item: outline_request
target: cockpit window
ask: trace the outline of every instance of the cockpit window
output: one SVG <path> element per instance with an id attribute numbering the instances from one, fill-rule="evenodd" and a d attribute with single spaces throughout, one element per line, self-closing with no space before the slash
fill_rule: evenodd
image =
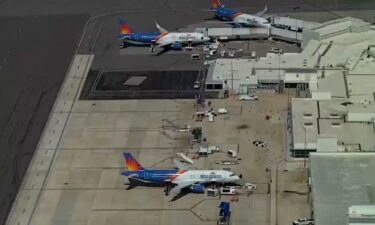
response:
<path id="1" fill-rule="evenodd" d="M 230 177 L 235 176 L 235 175 L 236 174 L 232 173 L 231 172 Z"/>

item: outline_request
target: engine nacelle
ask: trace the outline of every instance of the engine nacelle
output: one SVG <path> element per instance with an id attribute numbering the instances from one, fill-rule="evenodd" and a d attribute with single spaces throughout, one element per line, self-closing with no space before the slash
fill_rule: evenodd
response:
<path id="1" fill-rule="evenodd" d="M 178 42 L 176 42 L 172 44 L 171 47 L 173 50 L 182 50 L 183 46 L 182 43 Z"/>
<path id="2" fill-rule="evenodd" d="M 205 192 L 204 187 L 204 185 L 199 184 L 195 184 L 190 187 L 190 188 L 193 193 L 203 193 Z"/>

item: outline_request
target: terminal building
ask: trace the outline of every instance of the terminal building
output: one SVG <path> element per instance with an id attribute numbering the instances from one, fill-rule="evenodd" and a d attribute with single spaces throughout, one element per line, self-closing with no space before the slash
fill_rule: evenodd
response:
<path id="1" fill-rule="evenodd" d="M 233 59 L 229 58 L 220 58 L 210 63 L 206 81 L 206 92 L 217 91 L 215 88 L 221 89 L 224 80 L 230 89 L 240 94 L 248 94 L 266 88 L 271 89 L 276 93 L 291 89 L 296 90 L 296 98 L 291 99 L 287 125 L 289 149 L 292 157 L 297 158 L 307 157 L 310 152 L 335 152 L 374 151 L 375 144 L 375 31 L 370 24 L 361 20 L 349 17 L 318 24 L 311 24 L 303 29 L 301 45 L 303 50 L 299 53 L 267 53 L 266 57 Z"/>
<path id="2" fill-rule="evenodd" d="M 375 181 L 373 173 L 375 169 L 375 153 L 317 153 L 310 154 L 310 174 L 312 187 L 313 207 L 313 212 L 312 217 L 316 225 L 371 225 L 375 224 Z"/>

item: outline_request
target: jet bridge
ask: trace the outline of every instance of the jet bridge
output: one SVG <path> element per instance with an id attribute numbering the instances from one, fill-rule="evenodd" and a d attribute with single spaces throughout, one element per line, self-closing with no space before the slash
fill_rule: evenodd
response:
<path id="1" fill-rule="evenodd" d="M 292 30 L 293 31 L 302 31 L 302 30 L 304 27 L 304 22 L 303 20 L 295 19 L 288 17 L 274 16 L 272 17 L 271 18 L 271 22 L 274 27 L 284 28 L 288 28 Z"/>
<path id="2" fill-rule="evenodd" d="M 196 28 L 195 31 L 204 33 L 208 36 L 222 41 L 229 40 L 254 39 L 260 39 L 269 38 L 269 37 L 286 41 L 292 42 L 301 43 L 303 39 L 302 33 L 303 29 L 316 25 L 316 23 L 309 22 L 297 19 L 286 17 L 274 16 L 270 18 L 272 25 L 271 29 L 259 27 L 244 27 L 240 28 L 226 27 L 218 27 Z"/>
<path id="3" fill-rule="evenodd" d="M 269 34 L 269 32 L 267 28 L 236 28 L 226 27 L 222 27 L 220 28 L 198 28 L 197 27 L 196 32 L 202 32 L 206 34 L 207 36 L 218 39 L 219 40 L 232 40 L 245 39 L 264 38 L 268 38 Z"/>

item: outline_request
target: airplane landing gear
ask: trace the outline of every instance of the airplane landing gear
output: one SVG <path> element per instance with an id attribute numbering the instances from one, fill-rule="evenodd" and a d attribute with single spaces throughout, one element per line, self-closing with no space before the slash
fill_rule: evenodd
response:
<path id="1" fill-rule="evenodd" d="M 152 42 L 150 48 L 150 52 L 153 53 L 154 53 L 155 49 L 155 45 L 156 47 L 155 42 Z"/>
<path id="2" fill-rule="evenodd" d="M 124 41 L 120 47 L 122 49 L 124 49 L 129 45 Z"/>
<path id="3" fill-rule="evenodd" d="M 169 180 L 167 180 L 166 183 L 164 190 L 165 195 L 168 196 L 170 192 L 171 188 L 171 181 Z"/>

